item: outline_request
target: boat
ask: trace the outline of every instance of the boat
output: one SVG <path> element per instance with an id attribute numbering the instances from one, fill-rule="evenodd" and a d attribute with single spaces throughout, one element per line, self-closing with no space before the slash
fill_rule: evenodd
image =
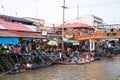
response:
<path id="1" fill-rule="evenodd" d="M 54 63 L 58 64 L 67 65 L 76 65 L 78 63 L 76 62 L 71 62 L 61 61 L 57 61 Z"/>
<path id="2" fill-rule="evenodd" d="M 70 60 L 66 61 L 55 61 L 56 65 L 57 64 L 70 65 L 81 65 L 87 63 L 89 63 L 95 60 L 91 59 L 93 60 L 86 60 L 83 58 L 82 58 L 76 61 L 68 61 Z"/>
<path id="3" fill-rule="evenodd" d="M 103 58 L 101 57 L 95 57 L 94 60 L 101 60 Z"/>
<path id="4" fill-rule="evenodd" d="M 120 80 L 120 75 L 119 75 L 115 77 L 115 80 Z"/>
<path id="5" fill-rule="evenodd" d="M 9 73 L 12 74 L 16 74 L 20 73 L 19 70 L 13 70 Z"/>
<path id="6" fill-rule="evenodd" d="M 54 62 L 47 62 L 49 63 L 45 63 L 40 66 L 43 68 L 50 67 Z"/>

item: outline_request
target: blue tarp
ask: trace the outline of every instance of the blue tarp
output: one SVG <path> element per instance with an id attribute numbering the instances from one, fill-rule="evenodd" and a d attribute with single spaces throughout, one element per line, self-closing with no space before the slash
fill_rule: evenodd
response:
<path id="1" fill-rule="evenodd" d="M 23 38 L 23 40 L 33 40 L 33 38 Z"/>
<path id="2" fill-rule="evenodd" d="M 18 44 L 19 42 L 19 38 L 15 37 L 0 37 L 0 44 Z"/>
<path id="3" fill-rule="evenodd" d="M 46 38 L 29 38 L 25 37 L 27 38 L 23 38 L 23 40 L 39 40 L 48 39 Z"/>

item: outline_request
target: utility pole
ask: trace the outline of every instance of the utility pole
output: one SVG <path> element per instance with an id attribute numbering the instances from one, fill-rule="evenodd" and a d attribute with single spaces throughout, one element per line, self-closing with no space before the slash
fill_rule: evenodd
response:
<path id="1" fill-rule="evenodd" d="M 68 7 L 65 7 L 65 0 L 63 0 L 63 6 L 61 6 L 63 9 L 63 15 L 62 19 L 63 23 L 62 30 L 62 49 L 64 52 L 64 39 L 63 41 L 64 37 L 64 25 L 65 21 L 64 23 L 65 17 L 65 9 Z"/>
<path id="2" fill-rule="evenodd" d="M 79 22 L 79 4 L 77 4 L 77 19 Z"/>

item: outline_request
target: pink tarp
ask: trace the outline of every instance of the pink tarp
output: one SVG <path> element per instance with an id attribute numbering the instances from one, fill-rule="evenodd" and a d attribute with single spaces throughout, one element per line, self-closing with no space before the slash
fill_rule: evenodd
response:
<path id="1" fill-rule="evenodd" d="M 23 25 L 23 24 L 15 22 L 13 23 L 14 22 L 9 22 L 5 21 L 2 19 L 0 19 L 0 25 L 4 27 L 6 29 L 13 30 L 17 30 L 28 31 L 32 31 L 32 30 Z"/>
<path id="2" fill-rule="evenodd" d="M 91 27 L 87 24 L 75 22 L 76 23 L 69 23 L 64 25 L 64 28 L 72 28 L 79 27 L 87 28 Z M 58 28 L 62 28 L 63 27 L 62 23 L 59 27 L 58 25 Z"/>

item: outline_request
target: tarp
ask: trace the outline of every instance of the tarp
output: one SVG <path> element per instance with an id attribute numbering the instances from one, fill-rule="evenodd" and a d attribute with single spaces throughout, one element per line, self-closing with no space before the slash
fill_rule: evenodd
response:
<path id="1" fill-rule="evenodd" d="M 23 40 L 33 40 L 33 38 L 23 38 Z"/>
<path id="2" fill-rule="evenodd" d="M 22 39 L 25 40 L 39 40 L 48 39 L 46 38 L 32 38 L 26 37 Z"/>
<path id="3" fill-rule="evenodd" d="M 0 37 L 0 44 L 18 44 L 19 42 L 19 38 L 15 37 Z"/>

